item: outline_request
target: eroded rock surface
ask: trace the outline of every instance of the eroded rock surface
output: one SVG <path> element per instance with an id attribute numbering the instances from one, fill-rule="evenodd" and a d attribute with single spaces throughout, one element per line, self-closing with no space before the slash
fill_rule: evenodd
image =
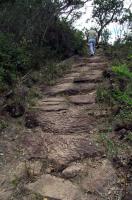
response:
<path id="1" fill-rule="evenodd" d="M 18 150 L 23 153 L 22 154 L 23 161 L 19 161 L 17 166 L 12 164 L 5 172 L 7 172 L 9 179 L 7 177 L 4 173 L 0 175 L 0 200 L 8 200 L 11 196 L 13 191 L 13 198 L 17 200 L 16 193 L 18 193 L 18 188 L 29 192 L 28 196 L 23 195 L 22 199 L 27 200 L 37 198 L 41 195 L 41 199 L 48 200 L 115 200 L 116 193 L 119 188 L 117 186 L 118 178 L 111 162 L 104 158 L 104 148 L 97 140 L 98 136 L 98 127 L 103 121 L 108 112 L 105 108 L 101 108 L 96 102 L 96 89 L 98 85 L 102 80 L 102 72 L 108 66 L 106 61 L 101 55 L 89 58 L 83 58 L 77 57 L 76 63 L 72 65 L 71 73 L 67 74 L 57 82 L 55 86 L 48 87 L 43 93 L 44 95 L 33 108 L 37 113 L 37 119 L 39 122 L 39 127 L 35 127 L 31 130 L 29 129 L 25 129 L 19 139 L 20 141 Z M 14 177 L 18 178 L 15 180 L 24 180 L 17 183 L 16 190 L 11 188 L 11 180 L 14 181 Z M 8 154 L 15 151 L 16 147 L 13 141 L 5 152 L 8 150 Z M 24 182 L 27 171 L 31 175 L 28 183 Z"/>
<path id="2" fill-rule="evenodd" d="M 29 190 L 36 191 L 38 193 L 39 193 L 45 197 L 49 198 L 65 200 L 83 200 L 85 197 L 79 187 L 78 187 L 70 182 L 70 181 L 53 176 L 49 175 L 43 175 L 37 182 L 29 184 L 25 187 L 29 189 Z"/>

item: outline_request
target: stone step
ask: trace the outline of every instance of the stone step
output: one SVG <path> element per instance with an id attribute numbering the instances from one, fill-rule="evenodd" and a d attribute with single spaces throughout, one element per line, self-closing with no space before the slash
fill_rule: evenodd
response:
<path id="1" fill-rule="evenodd" d="M 95 62 L 91 63 L 87 63 L 86 65 L 87 67 L 96 68 L 103 69 L 107 67 L 109 65 L 107 64 L 109 63 L 105 62 L 93 63 Z"/>
<path id="2" fill-rule="evenodd" d="M 89 92 L 95 89 L 96 88 L 96 84 L 94 83 L 82 83 L 78 84 L 72 83 L 63 83 L 65 84 L 56 85 L 56 86 L 51 88 L 46 92 L 44 93 L 51 96 L 52 96 L 60 94 L 74 95 L 82 92 Z"/>
<path id="3" fill-rule="evenodd" d="M 69 83 L 73 82 L 74 79 L 80 75 L 80 72 L 72 72 L 74 73 L 67 74 L 62 78 L 57 82 L 59 83 Z"/>
<path id="4" fill-rule="evenodd" d="M 86 65 L 86 63 L 78 63 L 80 64 L 76 64 L 72 65 L 73 69 L 75 67 L 76 68 L 77 67 L 81 67 Z"/>
<path id="5" fill-rule="evenodd" d="M 52 112 L 66 110 L 70 107 L 65 103 L 60 103 L 54 104 L 53 102 L 53 106 L 51 103 L 51 106 L 48 102 L 48 104 L 43 104 L 33 107 L 35 109 L 42 111 Z"/>
<path id="6" fill-rule="evenodd" d="M 89 57 L 85 57 L 79 60 L 82 62 L 89 63 L 94 63 L 92 62 L 97 63 L 104 61 L 105 61 L 107 60 L 103 57 L 99 56 L 93 56 L 95 57 L 91 57 L 87 58 Z"/>
<path id="7" fill-rule="evenodd" d="M 65 98 L 63 97 L 53 97 L 55 98 L 51 97 L 47 97 L 39 101 L 38 102 L 37 106 L 32 107 L 35 109 L 37 109 L 43 111 L 53 112 L 56 111 L 67 110 L 69 106 L 68 105 Z"/>
<path id="8" fill-rule="evenodd" d="M 92 64 L 88 64 L 82 67 L 74 68 L 71 70 L 73 74 L 74 71 L 74 73 L 77 72 L 75 73 L 79 72 L 77 73 L 81 72 L 79 73 L 84 72 L 89 72 L 89 73 L 93 70 L 98 70 L 103 71 L 107 66 L 107 65 L 103 63 L 100 65 L 95 64 L 97 63 L 90 63 Z"/>
<path id="9" fill-rule="evenodd" d="M 85 74 L 83 75 L 82 75 L 74 79 L 74 83 L 79 83 L 86 82 L 84 83 L 89 82 L 95 83 L 100 82 L 103 80 L 101 78 L 103 77 L 99 74 L 93 74 L 95 75 L 90 74 Z"/>
<path id="10" fill-rule="evenodd" d="M 61 103 L 59 102 L 65 102 L 65 98 L 63 97 L 46 97 L 40 100 L 42 101 L 39 102 L 46 102 L 46 103 L 50 102 L 57 103 L 55 102 L 59 103 L 57 102 Z M 38 104 L 39 104 L 39 103 L 38 102 Z"/>
<path id="11" fill-rule="evenodd" d="M 95 90 L 94 92 L 84 95 L 77 95 L 69 97 L 69 101 L 74 104 L 82 105 L 83 104 L 91 104 L 95 103 L 96 94 Z"/>

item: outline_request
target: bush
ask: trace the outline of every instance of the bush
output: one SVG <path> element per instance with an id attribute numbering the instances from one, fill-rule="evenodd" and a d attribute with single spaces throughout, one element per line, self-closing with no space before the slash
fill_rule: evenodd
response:
<path id="1" fill-rule="evenodd" d="M 127 65 L 124 64 L 124 65 L 113 66 L 112 69 L 113 72 L 116 73 L 119 77 L 132 79 L 132 72 L 130 72 L 130 71 L 127 66 Z"/>
<path id="2" fill-rule="evenodd" d="M 130 72 L 129 68 L 124 64 L 125 65 L 119 64 L 121 65 L 115 66 L 112 67 L 112 71 L 116 74 L 116 84 L 117 84 L 113 91 L 113 93 L 112 93 L 114 98 L 118 101 L 118 103 L 127 105 L 132 106 L 132 92 L 131 87 L 132 89 L 132 82 L 131 84 L 132 78 L 132 72 Z"/>
<path id="3" fill-rule="evenodd" d="M 2 89 L 2 88 L 5 84 L 9 86 L 12 86 L 17 79 L 17 77 L 19 74 L 23 74 L 28 70 L 30 63 L 30 57 L 26 50 L 26 49 L 24 46 L 16 44 L 13 40 L 13 35 L 0 33 L 0 89 Z"/>

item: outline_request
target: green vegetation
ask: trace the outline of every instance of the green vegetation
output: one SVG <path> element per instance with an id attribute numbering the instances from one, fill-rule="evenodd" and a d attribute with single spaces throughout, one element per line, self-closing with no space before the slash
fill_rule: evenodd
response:
<path id="1" fill-rule="evenodd" d="M 113 111 L 112 116 L 110 116 L 109 125 L 111 126 L 112 130 L 107 132 L 110 133 L 108 134 L 104 133 L 100 135 L 101 139 L 101 140 L 104 145 L 106 149 L 107 155 L 111 157 L 116 156 L 122 155 L 122 153 L 125 153 L 126 157 L 129 157 L 129 153 L 131 147 L 132 135 L 132 68 L 131 64 L 132 60 L 132 41 L 128 40 L 126 36 L 123 40 L 118 40 L 113 44 L 115 45 L 108 45 L 108 48 L 105 49 L 105 53 L 109 60 L 111 65 L 104 73 L 104 83 L 98 88 L 97 93 L 97 99 L 99 103 L 104 104 L 105 104 L 105 106 L 111 107 L 111 111 Z M 111 133 L 113 132 L 118 136 L 111 139 Z"/>
<path id="2" fill-rule="evenodd" d="M 42 73 L 40 74 L 42 75 L 41 80 L 42 81 L 49 85 L 50 85 L 54 84 L 57 79 L 61 77 L 70 69 L 71 63 L 67 62 L 69 63 L 63 63 L 61 64 L 60 62 L 60 64 L 53 62 L 49 63 L 48 63 L 46 67 L 41 70 Z"/>
<path id="3" fill-rule="evenodd" d="M 75 29 L 72 24 L 75 19 L 79 17 L 78 8 L 82 7 L 85 1 L 81 0 L 75 1 L 65 1 L 56 0 L 58 1 L 48 0 L 29 0 L 17 1 L 8 0 L 4 1 L 0 1 L 0 25 L 1 29 L 0 34 L 0 93 L 4 96 L 8 95 L 8 98 L 3 102 L 10 106 L 21 104 L 25 107 L 27 103 L 35 104 L 33 99 L 35 94 L 31 93 L 35 84 L 53 85 L 57 79 L 65 74 L 70 69 L 70 64 L 58 64 L 63 60 L 76 54 L 83 55 L 87 50 L 84 39 L 84 34 L 80 31 Z M 69 14 L 71 16 L 70 21 L 68 18 Z M 37 94 L 37 96 L 41 96 L 41 94 Z"/>
<path id="4" fill-rule="evenodd" d="M 118 153 L 118 148 L 116 143 L 109 137 L 108 133 L 104 133 L 100 134 L 100 136 L 99 141 L 103 143 L 104 147 L 105 147 L 107 156 L 110 158 L 116 157 Z"/>
<path id="5" fill-rule="evenodd" d="M 1 131 L 8 127 L 8 125 L 6 121 L 4 120 L 0 120 L 0 131 Z"/>
<path id="6" fill-rule="evenodd" d="M 14 43 L 13 39 L 13 35 L 6 34 L 2 33 L 0 33 L 0 91 L 4 89 L 3 86 L 5 86 L 12 87 L 14 83 L 17 79 L 19 74 L 24 74 L 27 70 L 29 67 L 31 62 L 30 55 L 27 50 L 24 44 L 20 44 Z"/>

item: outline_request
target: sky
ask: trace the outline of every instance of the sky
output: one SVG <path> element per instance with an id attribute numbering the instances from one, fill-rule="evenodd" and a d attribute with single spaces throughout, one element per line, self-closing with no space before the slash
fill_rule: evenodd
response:
<path id="1" fill-rule="evenodd" d="M 80 9 L 81 13 L 82 11 L 83 13 L 80 19 L 79 19 L 74 23 L 74 27 L 75 27 L 80 30 L 83 30 L 85 28 L 89 29 L 92 26 L 94 26 L 94 23 L 91 22 L 91 20 L 87 22 L 88 17 L 90 19 L 92 16 L 92 1 L 90 1 L 86 3 L 84 7 Z M 112 42 L 118 37 L 116 36 L 120 34 L 120 29 L 123 27 L 121 27 L 116 23 L 110 23 L 108 27 L 106 27 L 110 30 L 111 34 L 110 42 Z M 131 0 L 124 0 L 124 4 L 127 9 L 131 3 Z"/>

